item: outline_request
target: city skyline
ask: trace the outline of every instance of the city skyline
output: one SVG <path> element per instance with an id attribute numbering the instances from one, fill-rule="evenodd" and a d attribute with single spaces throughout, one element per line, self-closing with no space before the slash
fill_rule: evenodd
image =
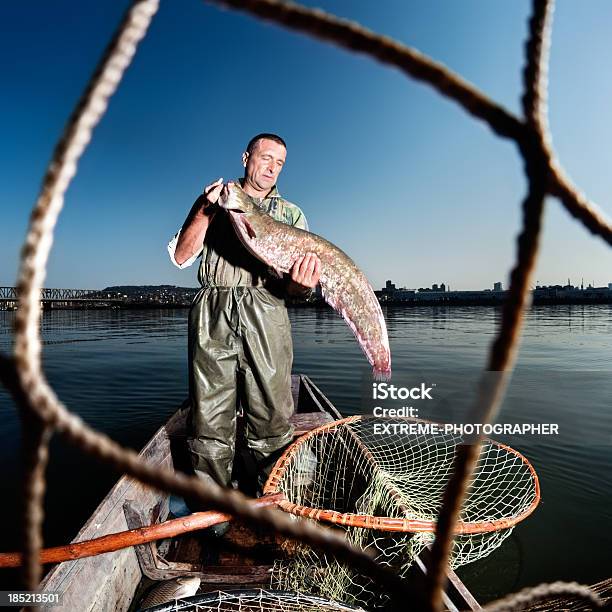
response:
<path id="1" fill-rule="evenodd" d="M 107 285 L 103 287 L 55 287 L 45 286 L 42 290 L 91 291 L 117 291 L 122 287 L 128 287 L 134 289 L 160 289 L 168 287 L 178 290 L 186 290 L 199 289 L 197 284 L 188 284 L 182 285 L 159 283 L 161 284 L 150 285 L 135 283 L 128 283 L 123 285 Z M 449 282 L 433 283 L 420 287 L 404 285 L 398 286 L 400 284 L 388 278 L 380 289 L 372 288 L 377 291 L 388 289 L 403 291 L 457 291 Z M 587 281 L 585 286 L 584 278 L 581 278 L 580 284 L 574 284 L 569 277 L 566 283 L 543 283 L 538 280 L 531 286 L 529 290 L 553 288 L 592 289 L 607 289 L 612 290 L 612 282 L 597 285 L 592 281 Z M 461 289 L 469 291 L 506 291 L 507 289 L 502 281 L 493 281 L 489 287 L 472 287 Z M 10 289 L 15 290 L 16 286 L 8 285 L 2 285 L 0 289 L 6 290 Z"/>
<path id="2" fill-rule="evenodd" d="M 544 288 L 549 287 L 557 287 L 594 288 L 599 286 L 592 281 L 585 281 L 582 276 L 579 283 L 575 285 L 571 278 L 567 278 L 567 283 L 555 282 L 542 282 L 538 279 L 532 283 L 531 290 L 540 287 Z M 390 282 L 396 289 L 411 290 L 418 290 L 423 288 L 430 289 L 435 289 L 439 287 L 442 290 L 446 289 L 448 291 L 454 290 L 453 285 L 447 282 L 430 283 L 430 286 L 424 287 L 411 287 L 405 284 L 398 286 L 399 283 L 393 281 L 393 279 L 387 279 L 382 289 L 389 286 Z M 503 290 L 507 289 L 504 282 L 500 281 L 493 281 L 490 286 L 483 289 Z M 600 287 L 612 288 L 612 282 L 602 283 Z M 477 289 L 473 287 L 467 290 L 483 290 L 482 288 Z"/>
<path id="3" fill-rule="evenodd" d="M 311 229 L 344 249 L 365 272 L 374 288 L 383 286 L 387 278 L 411 278 L 410 285 L 427 287 L 435 277 L 459 290 L 508 283 L 525 187 L 520 158 L 513 145 L 493 136 L 489 129 L 428 88 L 368 59 L 214 6 L 182 0 L 162 6 L 83 158 L 60 217 L 45 286 L 78 287 L 155 284 L 196 285 L 196 268 L 180 271 L 171 266 L 165 247 L 203 186 L 218 177 L 231 178 L 241 175 L 240 153 L 254 132 L 275 131 L 289 142 L 287 164 L 279 182 L 280 192 L 305 210 Z M 2 73 L 6 94 L 0 99 L 3 145 L 0 149 L 5 177 L 0 186 L 3 234 L 0 286 L 15 285 L 19 252 L 42 175 L 65 122 L 128 3 L 62 2 L 47 6 L 28 2 L 1 6 L 3 56 L 13 58 Z M 389 0 L 380 11 L 367 2 L 345 3 L 330 0 L 308 3 L 358 21 L 377 32 L 393 36 L 449 67 L 518 115 L 524 39 L 531 5 L 526 1 L 491 5 L 485 1 L 410 3 Z M 601 1 L 583 5 L 559 0 L 553 22 L 549 101 L 551 132 L 561 162 L 578 186 L 610 215 L 612 184 L 606 172 L 612 161 L 612 123 L 604 120 L 612 95 L 612 81 L 605 79 L 604 60 L 612 51 L 605 27 L 612 17 L 612 5 Z M 583 277 L 598 287 L 611 282 L 612 258 L 609 248 L 570 217 L 557 201 L 549 198 L 535 280 L 548 285 Z"/>

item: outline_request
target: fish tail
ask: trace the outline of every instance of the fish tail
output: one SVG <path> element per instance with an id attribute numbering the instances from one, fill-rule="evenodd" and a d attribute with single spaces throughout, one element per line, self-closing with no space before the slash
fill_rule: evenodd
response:
<path id="1" fill-rule="evenodd" d="M 374 380 L 378 382 L 389 382 L 391 379 L 391 369 L 389 368 L 385 369 L 381 369 L 374 366 L 372 371 Z"/>

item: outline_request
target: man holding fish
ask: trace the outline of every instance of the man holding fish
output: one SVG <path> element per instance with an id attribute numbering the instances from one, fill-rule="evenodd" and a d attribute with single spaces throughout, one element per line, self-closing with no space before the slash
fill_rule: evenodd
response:
<path id="1" fill-rule="evenodd" d="M 284 300 L 285 295 L 306 295 L 318 284 L 320 276 L 320 260 L 315 254 L 307 253 L 297 259 L 286 277 L 279 278 L 263 263 L 247 251 L 238 238 L 227 215 L 220 211 L 218 202 L 228 198 L 229 188 L 221 178 L 207 186 L 195 202 L 181 229 L 168 245 L 171 261 L 180 268 L 188 267 L 201 255 L 198 279 L 202 287 L 194 299 L 189 316 L 189 350 L 191 417 L 191 433 L 188 442 L 195 473 L 205 479 L 212 479 L 221 486 L 229 486 L 236 443 L 236 413 L 238 402 L 244 408 L 246 442 L 257 463 L 261 485 L 273 463 L 292 438 L 293 431 L 288 421 L 293 411 L 291 388 L 292 345 L 290 326 Z M 275 184 L 286 160 L 286 145 L 278 135 L 263 133 L 252 138 L 242 156 L 245 176 L 239 182 L 245 194 L 263 211 L 276 220 L 297 228 L 308 230 L 307 222 L 300 208 L 280 196 Z"/>

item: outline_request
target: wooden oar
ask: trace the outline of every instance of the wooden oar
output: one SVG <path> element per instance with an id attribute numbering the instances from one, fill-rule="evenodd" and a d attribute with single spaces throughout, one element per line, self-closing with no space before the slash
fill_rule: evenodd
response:
<path id="1" fill-rule="evenodd" d="M 51 563 L 58 563 L 115 551 L 132 546 L 146 543 L 161 539 L 172 537 L 185 533 L 204 529 L 223 522 L 232 520 L 234 516 L 216 511 L 194 513 L 185 517 L 169 520 L 158 524 L 106 535 L 89 540 L 51 548 L 43 549 L 40 554 L 40 562 L 44 564 Z M 0 553 L 0 567 L 17 567 L 21 565 L 23 554 L 15 552 Z M 249 501 L 252 506 L 259 507 L 277 505 L 284 497 L 282 493 L 278 493 Z"/>

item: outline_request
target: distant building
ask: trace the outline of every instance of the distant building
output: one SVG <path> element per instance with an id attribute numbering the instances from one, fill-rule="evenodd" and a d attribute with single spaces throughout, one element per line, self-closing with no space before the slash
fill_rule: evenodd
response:
<path id="1" fill-rule="evenodd" d="M 392 303 L 415 304 L 458 304 L 475 305 L 482 304 L 495 305 L 502 304 L 507 296 L 507 291 L 503 289 L 503 282 L 495 282 L 492 289 L 488 289 L 472 291 L 451 291 L 450 287 L 443 283 L 416 289 L 409 289 L 405 287 L 398 287 L 389 280 L 382 289 L 374 292 L 381 302 Z M 532 292 L 534 304 L 563 303 L 612 303 L 612 283 L 601 287 L 596 287 L 591 282 L 587 288 L 575 287 L 568 281 L 568 285 L 542 285 L 538 282 L 537 286 Z"/>
<path id="2" fill-rule="evenodd" d="M 403 288 L 395 291 L 393 295 L 393 299 L 400 300 L 407 300 L 412 298 L 415 294 L 415 290 L 411 289 Z"/>

